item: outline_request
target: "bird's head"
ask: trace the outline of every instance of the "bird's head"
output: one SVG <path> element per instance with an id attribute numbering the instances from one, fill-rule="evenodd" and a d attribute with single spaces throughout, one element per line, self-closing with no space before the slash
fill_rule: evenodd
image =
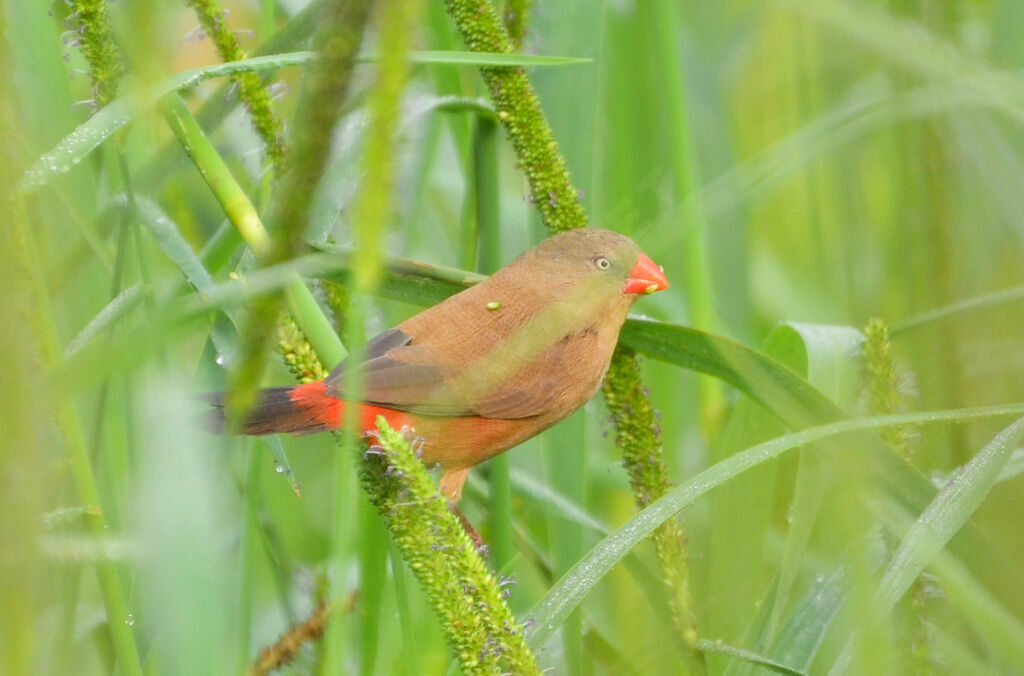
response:
<path id="1" fill-rule="evenodd" d="M 591 288 L 616 289 L 622 294 L 635 296 L 649 294 L 668 288 L 669 283 L 661 267 L 654 263 L 633 240 L 621 234 L 607 230 L 586 228 L 568 231 L 554 235 L 530 250 L 526 255 L 539 263 L 559 287 L 582 283 Z"/>

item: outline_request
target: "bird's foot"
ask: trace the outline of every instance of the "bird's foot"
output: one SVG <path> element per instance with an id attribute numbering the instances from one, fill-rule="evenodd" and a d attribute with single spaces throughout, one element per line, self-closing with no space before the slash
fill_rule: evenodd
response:
<path id="1" fill-rule="evenodd" d="M 450 501 L 448 504 L 448 508 L 459 521 L 465 531 L 472 541 L 477 552 L 485 561 L 488 560 L 489 553 L 489 549 L 477 531 L 468 519 L 456 505 L 455 503 Z"/>

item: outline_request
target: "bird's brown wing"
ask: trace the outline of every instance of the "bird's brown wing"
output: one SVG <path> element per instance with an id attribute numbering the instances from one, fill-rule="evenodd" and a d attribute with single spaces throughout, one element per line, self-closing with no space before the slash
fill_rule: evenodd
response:
<path id="1" fill-rule="evenodd" d="M 586 341 L 586 337 L 576 334 L 563 338 L 539 355 L 514 375 L 475 403 L 473 409 L 476 414 L 486 418 L 518 419 L 540 415 L 560 406 L 575 382 L 570 372 L 575 364 L 574 353 L 581 348 L 581 340 Z"/>
<path id="2" fill-rule="evenodd" d="M 461 369 L 434 351 L 430 346 L 417 344 L 400 329 L 395 328 L 378 336 L 367 344 L 366 359 L 363 363 L 363 389 L 361 401 L 431 416 L 478 416 L 488 418 L 518 419 L 540 415 L 547 412 L 564 397 L 567 384 L 573 381 L 570 372 L 579 360 L 572 358 L 582 347 L 579 335 L 564 338 L 545 350 L 529 363 L 485 392 L 475 391 L 474 384 L 487 380 L 488 374 L 471 372 L 473 364 Z M 329 388 L 334 395 L 344 399 L 345 367 L 344 362 L 329 377 Z M 478 368 L 488 368 L 489 360 L 476 361 Z M 457 383 L 468 383 L 460 388 Z"/>
<path id="3" fill-rule="evenodd" d="M 368 341 L 365 348 L 364 360 L 361 364 L 362 376 L 361 401 L 403 410 L 411 410 L 418 404 L 428 399 L 445 381 L 445 372 L 423 348 L 410 345 L 412 338 L 399 328 L 393 328 Z M 345 386 L 351 364 L 346 360 L 337 366 L 327 379 L 328 390 L 332 395 L 342 399 L 346 398 Z M 435 415 L 467 415 L 473 413 L 469 407 L 450 401 L 448 406 L 438 406 L 436 411 L 422 412 Z"/>

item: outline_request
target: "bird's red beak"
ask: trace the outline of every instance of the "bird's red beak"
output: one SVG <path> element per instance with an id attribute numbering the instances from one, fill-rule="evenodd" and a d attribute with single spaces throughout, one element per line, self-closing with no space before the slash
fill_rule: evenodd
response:
<path id="1" fill-rule="evenodd" d="M 635 265 L 630 272 L 630 276 L 626 283 L 623 293 L 628 294 L 650 294 L 667 288 L 669 283 L 661 267 L 656 264 L 647 256 L 641 252 Z"/>

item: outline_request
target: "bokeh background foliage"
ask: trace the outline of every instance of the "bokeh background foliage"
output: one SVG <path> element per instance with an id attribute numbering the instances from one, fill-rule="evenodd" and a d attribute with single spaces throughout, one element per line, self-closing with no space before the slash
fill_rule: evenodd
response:
<path id="1" fill-rule="evenodd" d="M 664 324 L 630 323 L 622 339 L 636 353 L 671 481 L 664 499 L 638 513 L 608 410 L 601 396 L 560 426 L 473 473 L 461 506 L 492 547 L 490 562 L 541 666 L 559 673 L 1004 673 L 1024 670 L 1022 483 L 1022 248 L 1024 6 L 1015 0 L 554 3 L 498 5 L 521 53 L 585 60 L 537 59 L 527 69 L 591 223 L 632 235 L 674 283 L 636 307 Z M 221 673 L 263 668 L 256 656 L 290 628 L 299 647 L 283 670 L 290 673 L 446 673 L 456 670 L 446 628 L 358 485 L 359 454 L 328 435 L 259 441 L 212 437 L 200 430 L 198 392 L 309 379 L 363 339 L 458 289 L 470 270 L 490 271 L 547 233 L 537 210 L 553 197 L 531 194 L 477 68 L 442 3 L 280 2 L 204 2 L 10 2 L 2 14 L 4 228 L 0 228 L 0 563 L 0 671 L 7 673 Z M 681 513 L 692 637 L 664 588 L 671 566 L 644 535 Z M 324 5 L 351 30 L 316 37 Z M 267 53 L 239 76 L 212 64 Z M 311 47 L 323 48 L 332 70 L 311 66 Z M 358 40 L 364 59 L 342 71 Z M 262 214 L 270 239 L 248 217 Z"/>

